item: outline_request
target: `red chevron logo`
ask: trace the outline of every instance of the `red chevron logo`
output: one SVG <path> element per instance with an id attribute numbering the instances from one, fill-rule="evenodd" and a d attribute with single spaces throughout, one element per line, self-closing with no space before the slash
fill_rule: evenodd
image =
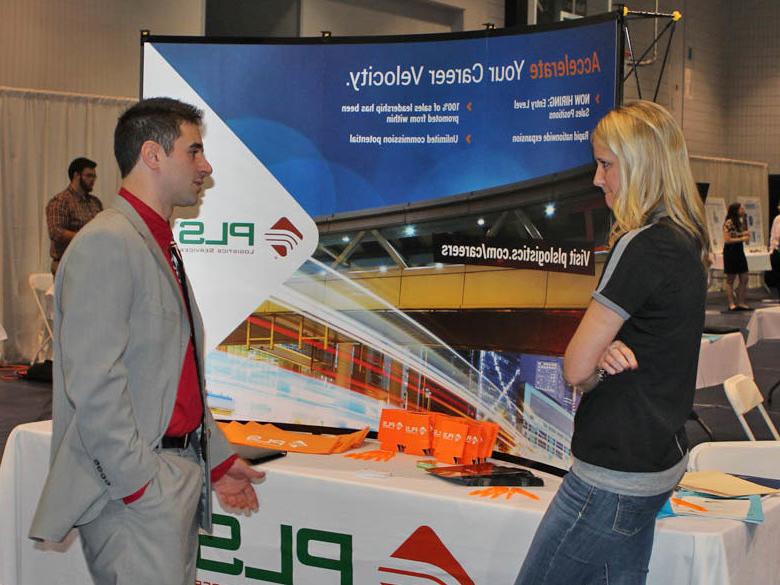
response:
<path id="1" fill-rule="evenodd" d="M 303 235 L 293 223 L 287 217 L 281 217 L 264 235 L 267 243 L 278 253 L 280 257 L 286 257 L 303 239 Z"/>
<path id="2" fill-rule="evenodd" d="M 433 529 L 427 526 L 421 526 L 390 556 L 393 558 L 423 563 L 437 567 L 453 578 L 458 585 L 474 585 L 474 582 L 447 548 Z M 428 573 L 389 567 L 378 567 L 379 572 L 415 578 L 428 583 L 434 583 L 438 585 L 448 585 L 448 582 Z M 395 585 L 387 581 L 381 581 L 382 585 Z"/>

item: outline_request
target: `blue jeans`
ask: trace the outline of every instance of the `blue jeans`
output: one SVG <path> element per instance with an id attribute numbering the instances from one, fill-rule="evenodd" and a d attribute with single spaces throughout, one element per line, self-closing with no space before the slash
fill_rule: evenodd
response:
<path id="1" fill-rule="evenodd" d="M 669 493 L 646 497 L 620 495 L 591 486 L 570 472 L 566 476 L 537 530 L 515 585 L 645 585 L 653 541 L 656 515 L 670 495 Z"/>

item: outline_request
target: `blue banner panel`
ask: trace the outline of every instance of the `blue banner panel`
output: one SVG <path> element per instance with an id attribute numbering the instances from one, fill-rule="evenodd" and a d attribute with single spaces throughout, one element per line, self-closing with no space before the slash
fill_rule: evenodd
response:
<path id="1" fill-rule="evenodd" d="M 481 38 L 441 38 L 403 42 L 251 44 L 243 43 L 152 41 L 159 52 L 313 217 L 408 204 L 493 188 L 581 166 L 592 161 L 589 136 L 596 123 L 615 104 L 617 23 L 604 20 L 579 26 Z"/>

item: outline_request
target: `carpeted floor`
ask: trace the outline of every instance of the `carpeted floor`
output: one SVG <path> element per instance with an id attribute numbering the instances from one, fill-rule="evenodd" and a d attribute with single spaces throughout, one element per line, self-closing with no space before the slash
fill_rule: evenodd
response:
<path id="1" fill-rule="evenodd" d="M 17 424 L 51 418 L 51 385 L 44 383 L 16 379 L 15 370 L 11 368 L 0 368 L 0 455 L 3 451 L 8 435 Z M 712 431 L 716 441 L 742 440 L 746 437 L 724 394 L 722 386 L 697 390 L 694 410 Z M 766 341 L 748 349 L 756 382 L 766 397 L 771 387 L 780 380 L 780 341 Z M 745 312 L 734 313 L 722 312 L 726 304 L 723 294 L 715 293 L 708 296 L 706 324 L 710 326 L 724 326 L 740 328 L 744 333 L 751 313 Z M 754 411 L 748 414 L 747 419 L 759 440 L 772 438 L 759 413 Z M 702 428 L 694 421 L 689 421 L 687 428 L 691 445 L 709 440 Z M 773 405 L 764 403 L 775 425 L 780 429 L 780 389 L 775 392 Z M 749 299 L 751 306 L 758 308 L 772 305 L 761 290 L 750 291 Z"/>

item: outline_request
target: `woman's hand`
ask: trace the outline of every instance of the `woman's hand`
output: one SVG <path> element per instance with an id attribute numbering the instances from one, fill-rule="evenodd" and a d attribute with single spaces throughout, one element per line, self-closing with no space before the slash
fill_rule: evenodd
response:
<path id="1" fill-rule="evenodd" d="M 565 352 L 563 372 L 566 383 L 572 387 L 585 392 L 597 385 L 600 378 L 597 374 L 597 369 L 624 323 L 624 319 L 614 311 L 598 302 L 592 299 Z"/>
<path id="2" fill-rule="evenodd" d="M 627 370 L 633 370 L 639 367 L 636 357 L 633 351 L 621 341 L 615 340 L 609 344 L 599 360 L 598 366 L 603 369 L 610 375 L 614 375 Z"/>

